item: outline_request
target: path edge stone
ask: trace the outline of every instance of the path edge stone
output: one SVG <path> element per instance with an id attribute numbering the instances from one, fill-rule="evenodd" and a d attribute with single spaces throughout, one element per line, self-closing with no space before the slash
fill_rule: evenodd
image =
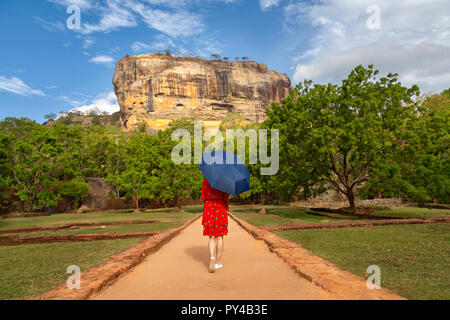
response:
<path id="1" fill-rule="evenodd" d="M 139 264 L 149 255 L 160 249 L 163 245 L 167 243 L 182 231 L 202 216 L 200 213 L 187 221 L 180 227 L 163 230 L 148 238 L 139 242 L 115 255 L 110 256 L 108 260 L 101 263 L 84 272 L 81 273 L 81 289 L 68 289 L 65 281 L 56 287 L 31 299 L 32 300 L 87 300 L 93 295 L 99 292 L 114 282 L 119 277 Z"/>
<path id="2" fill-rule="evenodd" d="M 365 279 L 349 272 L 341 269 L 336 265 L 315 255 L 309 251 L 305 249 L 299 244 L 277 235 L 269 231 L 253 225 L 229 213 L 229 216 L 234 220 L 245 230 L 258 240 L 263 240 L 270 250 L 276 254 L 282 259 L 297 273 L 301 276 L 319 287 L 332 294 L 339 300 L 405 300 L 407 299 L 392 292 L 385 288 L 371 290 L 367 288 Z"/>

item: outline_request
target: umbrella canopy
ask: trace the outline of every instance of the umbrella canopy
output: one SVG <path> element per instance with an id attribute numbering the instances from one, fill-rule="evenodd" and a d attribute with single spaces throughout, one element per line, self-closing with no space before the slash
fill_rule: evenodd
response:
<path id="1" fill-rule="evenodd" d="M 204 153 L 202 156 L 202 162 L 200 166 L 200 170 L 203 174 L 211 186 L 216 189 L 235 196 L 244 192 L 250 190 L 250 172 L 243 162 L 236 156 L 223 150 L 216 150 L 209 153 Z"/>

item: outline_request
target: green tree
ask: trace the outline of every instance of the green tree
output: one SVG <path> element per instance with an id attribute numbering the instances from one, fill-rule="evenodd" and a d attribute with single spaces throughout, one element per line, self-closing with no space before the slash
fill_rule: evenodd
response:
<path id="1" fill-rule="evenodd" d="M 409 200 L 420 203 L 433 202 L 449 203 L 450 170 L 449 157 L 450 136 L 449 132 L 450 124 L 450 95 L 445 91 L 441 94 L 437 94 L 426 98 L 421 104 L 418 113 L 408 121 L 403 132 L 402 143 L 396 146 L 395 151 L 380 161 L 371 174 L 372 178 L 364 187 L 363 191 L 367 193 L 375 190 L 385 196 L 401 196 Z"/>
<path id="2" fill-rule="evenodd" d="M 52 128 L 48 128 L 27 119 L 9 118 L 0 123 L 1 136 L 9 136 L 6 155 L 8 166 L 1 172 L 8 172 L 9 179 L 2 179 L 10 184 L 14 189 L 20 200 L 25 203 L 27 211 L 32 211 L 34 206 L 38 205 L 47 208 L 55 206 L 62 197 L 69 197 L 76 207 L 87 194 L 89 187 L 85 182 L 86 178 L 93 176 L 102 176 L 106 147 L 110 140 L 105 137 L 102 130 L 95 126 L 88 128 L 80 126 L 68 126 L 59 124 Z"/>
<path id="3" fill-rule="evenodd" d="M 178 206 L 181 207 L 181 201 L 188 199 L 198 199 L 201 194 L 201 189 L 203 177 L 199 170 L 198 165 L 193 164 L 194 160 L 193 154 L 191 154 L 191 164 L 174 164 L 171 158 L 171 151 L 178 142 L 171 140 L 172 132 L 177 129 L 184 128 L 191 132 L 191 147 L 194 143 L 193 130 L 193 122 L 189 120 L 176 121 L 167 131 L 160 131 L 158 137 L 160 144 L 159 154 L 161 155 L 159 166 L 158 179 L 158 197 L 165 203 L 169 200 L 176 200 Z"/>
<path id="4" fill-rule="evenodd" d="M 12 169 L 16 190 L 20 200 L 27 203 L 27 211 L 32 212 L 34 204 L 36 200 L 40 205 L 47 206 L 56 204 L 60 197 L 55 191 L 55 173 L 56 171 L 55 160 L 59 152 L 56 140 L 49 130 L 35 123 L 28 137 L 22 140 L 17 141 L 13 150 L 12 165 Z"/>
<path id="5" fill-rule="evenodd" d="M 11 193 L 10 194 L 10 189 L 12 186 L 12 174 L 11 161 L 12 149 L 11 144 L 13 140 L 13 136 L 0 131 L 0 209 L 5 209 L 5 207 L 9 201 Z"/>
<path id="6" fill-rule="evenodd" d="M 397 74 L 389 74 L 385 77 L 377 78 L 378 71 L 371 64 L 367 69 L 360 65 L 353 70 L 341 85 L 313 85 L 311 80 L 297 86 L 283 102 L 282 105 L 274 103 L 267 111 L 268 118 L 265 123 L 267 127 L 280 130 L 280 172 L 278 178 L 281 193 L 285 196 L 292 196 L 301 192 L 303 197 L 307 198 L 325 192 L 330 185 L 347 197 L 351 209 L 356 213 L 355 194 L 358 187 L 370 179 L 369 172 L 391 153 L 393 148 L 402 144 L 403 130 L 409 118 L 417 112 L 413 97 L 419 95 L 418 86 L 407 88 L 398 83 Z"/>
<path id="7" fill-rule="evenodd" d="M 261 147 L 259 143 L 259 137 L 260 133 L 259 129 L 264 129 L 261 123 L 250 123 L 245 125 L 237 124 L 233 128 L 236 130 L 242 129 L 242 132 L 236 131 L 236 136 L 234 139 L 235 151 L 235 155 L 239 156 L 237 148 L 239 143 L 239 139 L 245 138 L 245 161 L 240 157 L 241 161 L 244 161 L 250 172 L 250 183 L 252 189 L 236 197 L 239 199 L 249 199 L 253 202 L 256 202 L 264 205 L 269 198 L 273 200 L 279 198 L 277 186 L 276 176 L 271 176 L 261 175 L 261 168 L 267 166 L 260 163 L 262 162 L 250 163 L 250 139 L 245 137 L 245 133 L 248 129 L 252 129 L 256 131 L 256 135 L 257 145 L 252 152 L 259 154 L 259 148 Z M 271 142 L 269 139 L 268 144 L 268 151 L 271 147 Z M 228 139 L 225 139 L 224 145 L 227 145 Z"/>
<path id="8" fill-rule="evenodd" d="M 90 190 L 90 186 L 80 177 L 76 177 L 68 181 L 61 181 L 58 187 L 58 191 L 61 196 L 69 197 L 71 200 L 74 208 L 78 208 L 79 206 L 88 195 Z"/>
<path id="9" fill-rule="evenodd" d="M 157 181 L 156 174 L 158 171 L 158 164 L 160 161 L 160 156 L 158 153 L 157 138 L 147 134 L 136 133 L 127 142 L 123 144 L 123 149 L 120 155 L 121 159 L 116 171 L 111 172 L 107 177 L 106 181 L 116 186 L 117 189 L 122 191 L 135 202 L 137 211 L 140 211 L 140 200 L 144 198 L 152 199 L 156 197 L 157 193 Z"/>

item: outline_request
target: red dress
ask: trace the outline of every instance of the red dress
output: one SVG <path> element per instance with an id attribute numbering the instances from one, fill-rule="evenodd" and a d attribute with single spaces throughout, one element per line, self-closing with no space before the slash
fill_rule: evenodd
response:
<path id="1" fill-rule="evenodd" d="M 203 228 L 203 236 L 222 236 L 228 234 L 228 220 L 227 213 L 229 208 L 228 201 L 228 194 L 213 188 L 211 186 L 205 178 L 202 186 L 202 199 L 204 202 L 204 206 L 202 222 Z"/>

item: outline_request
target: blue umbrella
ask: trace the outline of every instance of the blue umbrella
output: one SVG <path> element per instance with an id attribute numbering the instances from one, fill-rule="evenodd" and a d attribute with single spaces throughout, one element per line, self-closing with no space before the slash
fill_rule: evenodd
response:
<path id="1" fill-rule="evenodd" d="M 216 150 L 209 153 L 204 153 L 202 156 L 202 162 L 200 166 L 200 170 L 203 174 L 211 186 L 216 189 L 235 196 L 244 192 L 250 190 L 250 172 L 243 162 L 236 156 L 223 150 L 222 150 Z"/>

